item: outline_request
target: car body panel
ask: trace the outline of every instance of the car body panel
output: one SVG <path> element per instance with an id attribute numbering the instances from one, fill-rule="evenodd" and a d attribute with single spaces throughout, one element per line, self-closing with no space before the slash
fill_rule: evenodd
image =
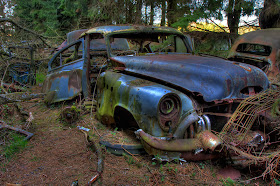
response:
<path id="1" fill-rule="evenodd" d="M 195 110 L 193 106 L 192 101 L 189 97 L 182 93 L 176 90 L 169 87 L 165 86 L 149 81 L 138 78 L 132 76 L 114 72 L 110 71 L 101 74 L 99 81 L 98 80 L 97 101 L 99 104 L 97 111 L 97 118 L 104 123 L 110 124 L 114 122 L 114 113 L 117 106 L 124 108 L 131 113 L 138 124 L 140 128 L 152 135 L 157 136 L 165 136 L 166 132 L 160 126 L 158 122 L 158 105 L 161 99 L 166 95 L 173 93 L 177 94 L 180 98 L 182 103 L 182 108 L 178 117 L 181 119 L 177 122 L 173 132 L 175 132 L 175 128 L 190 114 Z"/>
<path id="2" fill-rule="evenodd" d="M 74 44 L 80 42 L 82 47 L 84 47 L 83 40 L 79 40 L 68 46 L 65 47 L 55 54 L 49 62 L 48 67 L 48 74 L 44 82 L 42 92 L 48 93 L 47 94 L 46 100 L 48 103 L 52 103 L 72 99 L 80 94 L 83 90 L 82 86 L 87 83 L 87 79 L 84 72 L 86 68 L 84 68 L 85 64 L 85 58 L 84 60 L 85 53 L 82 51 L 81 58 L 73 61 L 66 64 L 61 63 L 58 67 L 54 68 L 51 67 L 55 60 L 61 53 L 67 49 L 71 49 Z"/>
<path id="3" fill-rule="evenodd" d="M 82 83 L 83 60 L 79 60 L 65 66 L 57 69 L 50 74 L 48 74 L 44 82 L 43 87 L 43 92 L 47 92 L 51 94 L 47 101 L 50 103 L 55 102 L 71 99 L 79 95 L 82 91 L 82 87 L 81 83 Z"/>
<path id="4" fill-rule="evenodd" d="M 266 62 L 269 63 L 269 68 L 265 69 L 264 70 L 271 81 L 275 82 L 279 82 L 280 70 L 279 71 L 280 55 L 280 28 L 275 28 L 271 29 L 264 29 L 251 32 L 244 34 L 237 39 L 233 45 L 229 53 L 228 58 L 228 59 L 237 61 L 236 60 L 240 61 L 244 63 L 248 63 L 251 59 L 257 61 L 250 64 L 255 65 L 257 62 L 264 63 Z M 268 56 L 264 55 L 249 53 L 240 52 L 237 50 L 239 45 L 244 43 L 247 44 L 253 44 L 267 46 L 271 47 L 271 52 Z"/>
<path id="5" fill-rule="evenodd" d="M 123 65 L 123 70 L 137 74 L 141 74 L 149 77 L 167 82 L 180 87 L 188 91 L 201 93 L 204 99 L 204 100 L 208 102 L 216 100 L 243 98 L 248 97 L 240 92 L 244 87 L 253 86 L 259 86 L 266 89 L 269 85 L 266 77 L 261 70 L 253 66 L 224 60 L 219 58 L 195 56 L 190 54 L 170 54 L 164 55 L 135 56 L 134 57 L 128 56 L 124 56 L 112 57 L 111 59 Z"/>

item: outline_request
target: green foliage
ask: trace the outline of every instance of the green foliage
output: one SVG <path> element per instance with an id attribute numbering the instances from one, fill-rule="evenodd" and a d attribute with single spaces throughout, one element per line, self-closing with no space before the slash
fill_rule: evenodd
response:
<path id="1" fill-rule="evenodd" d="M 259 14 L 261 6 L 261 4 L 259 0 L 254 0 L 250 1 L 244 0 L 229 1 L 219 0 L 204 0 L 200 1 L 192 1 L 189 4 L 190 11 L 185 13 L 185 14 L 178 19 L 178 21 L 171 25 L 174 27 L 179 27 L 185 29 L 186 31 L 189 24 L 189 23 L 199 21 L 197 20 L 204 19 L 209 20 L 209 18 L 214 18 L 219 20 L 223 20 L 223 15 L 222 13 L 224 12 L 226 16 L 233 15 L 234 13 L 233 20 L 228 18 L 228 25 L 229 23 L 237 21 L 238 24 L 241 18 L 236 15 L 243 15 L 243 16 L 247 15 L 249 16 L 254 14 L 257 15 Z"/>
<path id="2" fill-rule="evenodd" d="M 116 133 L 118 129 L 117 127 L 113 130 L 115 131 L 110 131 L 110 133 L 114 136 L 116 136 Z"/>
<path id="3" fill-rule="evenodd" d="M 191 179 L 195 178 L 196 174 L 194 171 L 190 176 Z"/>
<path id="4" fill-rule="evenodd" d="M 19 19 L 21 23 L 25 23 L 31 26 L 31 28 L 48 36 L 63 36 L 70 31 L 85 28 L 89 28 L 98 25 L 125 24 L 153 24 L 156 17 L 160 17 L 164 23 L 167 17 L 169 26 L 178 27 L 186 29 L 190 22 L 194 22 L 200 19 L 206 19 L 213 18 L 221 20 L 223 19 L 223 12 L 227 16 L 237 10 L 239 15 L 258 15 L 262 5 L 260 0 L 254 0 L 250 1 L 246 0 L 227 1 L 221 0 L 209 0 L 193 1 L 169 0 L 165 1 L 161 0 L 149 1 L 141 0 L 118 0 L 114 1 L 108 0 L 95 0 L 91 1 L 87 0 L 50 0 L 46 1 L 42 0 L 17 0 L 14 13 Z M 159 12 L 162 11 L 161 15 L 157 15 L 153 16 L 154 12 Z M 239 18 L 232 17 L 239 22 Z"/>
<path id="5" fill-rule="evenodd" d="M 205 168 L 205 164 L 203 163 L 199 163 L 200 168 L 203 169 Z"/>
<path id="6" fill-rule="evenodd" d="M 42 0 L 18 0 L 14 11 L 16 16 L 20 19 L 20 22 L 30 26 L 32 27 L 30 28 L 42 33 L 43 33 L 47 36 L 57 36 L 57 34 L 63 36 L 70 31 L 79 29 L 92 27 L 93 25 L 108 24 L 110 25 L 114 23 L 122 24 L 125 23 L 135 23 L 135 20 L 141 19 L 141 11 L 136 10 L 136 6 L 139 6 L 140 1 L 133 1 L 126 0 L 122 1 L 100 0 L 89 1 L 87 0 L 50 0 L 46 1 Z M 140 7 L 141 7 L 145 4 L 142 3 Z"/>
<path id="7" fill-rule="evenodd" d="M 11 135 L 11 139 L 12 139 L 8 145 L 4 147 L 4 150 L 3 155 L 8 159 L 12 157 L 17 153 L 24 149 L 26 147 L 27 143 L 27 141 L 26 141 L 24 136 L 14 133 Z"/>
<path id="8" fill-rule="evenodd" d="M 134 158 L 131 156 L 126 156 L 129 158 L 126 158 L 127 163 L 130 164 L 134 164 L 136 162 Z"/>
<path id="9" fill-rule="evenodd" d="M 280 99 L 276 100 L 274 104 L 272 106 L 271 112 L 272 116 L 276 117 L 276 116 L 280 115 L 279 108 L 280 103 Z"/>
<path id="10" fill-rule="evenodd" d="M 235 186 L 236 185 L 235 181 L 234 181 L 230 178 L 226 178 L 228 179 L 225 179 L 223 183 L 224 185 L 225 186 Z"/>
<path id="11" fill-rule="evenodd" d="M 280 185 L 280 181 L 276 179 L 274 179 L 274 181 L 276 185 Z"/>
<path id="12" fill-rule="evenodd" d="M 36 75 L 36 85 L 38 85 L 44 82 L 45 78 L 46 78 L 46 74 L 42 72 L 37 72 Z"/>
<path id="13" fill-rule="evenodd" d="M 143 165 L 141 162 L 137 161 L 134 157 L 129 155 L 125 153 L 122 154 L 128 164 L 130 165 L 134 164 L 135 165 L 139 168 L 141 168 Z"/>
<path id="14" fill-rule="evenodd" d="M 195 22 L 200 19 L 204 18 L 204 19 L 212 17 L 214 17 L 217 19 L 221 20 L 222 18 L 222 9 L 224 1 L 222 0 L 204 0 L 202 1 L 191 1 L 193 2 L 189 4 L 191 11 L 186 14 L 182 17 L 175 23 L 171 26 L 176 27 L 180 27 L 186 29 L 190 22 Z"/>
<path id="15" fill-rule="evenodd" d="M 2 118 L 7 118 L 7 117 L 12 115 L 13 111 L 14 108 L 9 105 L 10 104 L 2 104 L 4 105 L 0 105 L 0 114 L 1 112 L 0 117 L 0 118 L 4 119 Z"/>
<path id="16" fill-rule="evenodd" d="M 47 35 L 54 35 L 54 31 L 59 29 L 60 25 L 59 21 L 57 18 L 57 8 L 61 2 L 60 0 L 51 0 L 47 1 L 37 0 L 19 0 L 21 1 L 17 1 L 17 5 L 15 8 L 15 15 L 19 17 L 22 23 L 24 23 L 27 25 L 31 25 L 32 29 L 37 30 L 35 31 L 43 32 Z M 64 24 L 66 23 L 61 23 Z"/>

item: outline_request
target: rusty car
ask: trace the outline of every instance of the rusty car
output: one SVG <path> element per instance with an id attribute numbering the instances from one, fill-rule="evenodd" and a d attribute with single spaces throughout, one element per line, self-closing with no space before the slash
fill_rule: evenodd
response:
<path id="1" fill-rule="evenodd" d="M 195 160 L 208 159 L 214 157 L 222 143 L 218 135 L 242 100 L 251 96 L 259 94 L 269 88 L 270 84 L 266 75 L 262 70 L 252 65 L 227 60 L 211 56 L 207 57 L 193 54 L 193 47 L 190 38 L 175 29 L 166 27 L 124 26 L 103 26 L 90 29 L 83 33 L 78 40 L 71 43 L 56 53 L 48 63 L 48 74 L 43 85 L 43 92 L 47 94 L 46 101 L 52 103 L 72 99 L 80 95 L 86 98 L 96 99 L 97 105 L 96 117 L 105 125 L 117 124 L 118 128 L 133 128 L 148 153 L 167 160 L 183 158 Z"/>
<path id="2" fill-rule="evenodd" d="M 242 35 L 236 40 L 231 49 L 228 56 L 229 60 L 245 63 L 256 66 L 262 69 L 267 75 L 269 79 L 272 83 L 278 83 L 280 79 L 280 65 L 279 67 L 280 59 L 280 28 L 273 28 L 269 29 L 264 29 L 251 32 Z"/>

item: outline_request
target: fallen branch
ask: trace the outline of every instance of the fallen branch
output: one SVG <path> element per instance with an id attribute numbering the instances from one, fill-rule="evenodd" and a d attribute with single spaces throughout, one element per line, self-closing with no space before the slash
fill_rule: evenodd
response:
<path id="1" fill-rule="evenodd" d="M 22 25 L 17 24 L 16 22 L 11 19 L 7 18 L 0 18 L 0 23 L 3 22 L 9 22 L 16 26 L 17 27 L 25 31 L 35 35 L 45 44 L 49 47 L 52 48 L 45 40 L 46 37 L 42 36 L 43 35 L 38 34 L 33 31 L 21 26 Z"/>
<path id="2" fill-rule="evenodd" d="M 14 83 L 10 84 L 6 83 L 1 84 L 3 85 L 3 87 L 7 89 L 7 90 L 12 89 L 13 92 L 25 92 L 26 90 L 26 88 L 19 86 L 15 85 Z"/>
<path id="3" fill-rule="evenodd" d="M 12 130 L 13 130 L 22 134 L 26 135 L 25 141 L 26 140 L 27 140 L 31 138 L 34 134 L 27 131 L 23 130 L 22 129 L 11 126 L 5 123 L 4 121 L 0 120 L 0 130 L 6 128 Z"/>
<path id="4" fill-rule="evenodd" d="M 5 86 L 0 86 L 0 90 L 6 94 L 8 93 L 4 87 Z"/>
<path id="5" fill-rule="evenodd" d="M 17 102 L 15 103 L 13 103 L 17 110 L 20 114 L 20 115 L 24 121 L 25 119 L 26 121 L 26 117 L 29 116 L 28 112 L 24 111 L 24 110 L 21 105 Z"/>
<path id="6" fill-rule="evenodd" d="M 94 140 L 94 138 L 90 133 L 87 138 L 90 143 L 90 147 L 92 147 L 92 149 L 96 150 L 98 158 L 97 167 L 97 175 L 93 176 L 88 183 L 88 185 L 89 185 L 93 184 L 96 180 L 100 178 L 102 173 L 104 169 L 104 155 L 102 153 L 102 149 L 99 143 L 99 141 Z"/>
<path id="7" fill-rule="evenodd" d="M 35 93 L 19 92 L 14 92 L 16 93 L 0 94 L 0 104 L 12 103 L 17 102 L 29 100 L 36 98 L 42 98 L 47 94 L 42 93 L 34 94 Z"/>
<path id="8" fill-rule="evenodd" d="M 91 185 L 100 178 L 104 169 L 104 155 L 102 153 L 102 149 L 99 143 L 99 141 L 95 140 L 95 139 L 92 134 L 89 133 L 91 132 L 84 132 L 86 131 L 82 128 L 80 129 L 85 135 L 86 139 L 89 143 L 89 147 L 94 151 L 96 151 L 98 158 L 97 167 L 97 171 L 96 169 L 97 174 L 92 177 L 89 181 L 87 185 Z"/>

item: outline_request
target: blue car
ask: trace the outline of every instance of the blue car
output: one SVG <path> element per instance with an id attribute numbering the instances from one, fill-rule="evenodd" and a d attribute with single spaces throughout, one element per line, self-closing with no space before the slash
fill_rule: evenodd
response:
<path id="1" fill-rule="evenodd" d="M 120 127 L 129 128 L 134 128 L 146 151 L 150 154 L 169 160 L 182 158 L 189 159 L 210 159 L 223 142 L 215 132 L 220 132 L 242 100 L 262 92 L 269 88 L 269 82 L 265 73 L 260 69 L 254 66 L 215 57 L 194 55 L 191 38 L 172 28 L 164 27 L 124 26 L 103 26 L 90 29 L 83 33 L 80 38 L 59 51 L 53 56 L 49 63 L 48 75 L 43 86 L 43 92 L 47 93 L 47 102 L 52 103 L 72 99 L 80 95 L 86 98 L 96 99 L 97 105 L 96 115 L 98 120 L 107 125 L 116 124 Z"/>

